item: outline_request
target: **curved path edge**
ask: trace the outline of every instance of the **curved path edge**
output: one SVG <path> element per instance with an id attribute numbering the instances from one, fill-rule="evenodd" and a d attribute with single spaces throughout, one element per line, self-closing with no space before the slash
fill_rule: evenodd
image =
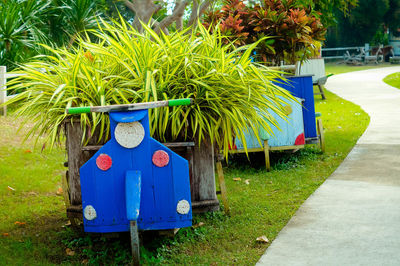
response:
<path id="1" fill-rule="evenodd" d="M 383 68 L 354 72 L 332 76 L 328 81 L 326 88 L 343 98 L 361 106 L 371 117 L 370 125 L 341 165 L 336 170 L 303 204 L 260 259 L 256 265 L 400 265 L 400 90 L 392 87 L 381 81 L 386 76 L 395 72 L 400 72 L 400 67 Z"/>

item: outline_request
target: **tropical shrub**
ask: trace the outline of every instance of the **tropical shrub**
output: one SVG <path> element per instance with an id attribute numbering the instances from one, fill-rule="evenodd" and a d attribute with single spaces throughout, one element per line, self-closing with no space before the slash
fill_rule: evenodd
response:
<path id="1" fill-rule="evenodd" d="M 194 105 L 150 110 L 151 134 L 160 141 L 191 140 L 201 141 L 208 137 L 220 147 L 224 147 L 226 155 L 234 135 L 244 141 L 244 133 L 250 128 L 255 130 L 262 127 L 269 131 L 268 121 L 274 122 L 268 113 L 257 111 L 270 108 L 284 117 L 281 104 L 283 100 L 277 97 L 291 98 L 290 94 L 271 82 L 280 78 L 279 73 L 251 62 L 251 53 L 256 44 L 239 48 L 230 48 L 223 43 L 223 39 L 217 31 L 212 35 L 200 24 L 198 31 L 188 34 L 181 32 L 157 35 L 151 28 L 143 24 L 144 33 L 140 33 L 127 23 L 112 25 L 104 22 L 102 28 L 93 33 L 99 41 L 78 39 L 79 46 L 71 49 L 54 49 L 47 47 L 52 55 L 42 57 L 21 67 L 17 72 L 25 74 L 9 83 L 9 90 L 26 88 L 25 92 L 12 99 L 8 104 L 21 103 L 16 114 L 35 124 L 30 134 L 47 135 L 48 140 L 53 144 L 60 132 L 61 125 L 68 116 L 64 110 L 68 107 L 108 105 L 185 98 L 194 98 Z M 100 139 L 108 139 L 109 123 L 108 117 L 105 113 L 80 114 L 81 125 L 85 131 L 86 139 L 96 131 L 101 131 Z M 44 73 L 37 69 L 46 69 Z"/>
<path id="2" fill-rule="evenodd" d="M 45 42 L 46 37 L 43 31 L 43 22 L 40 18 L 48 7 L 50 5 L 44 1 L 37 1 L 29 0 L 23 1 L 11 0 L 7 1 L 1 0 L 0 5 L 0 65 L 7 65 L 12 66 L 11 62 L 22 62 L 36 53 L 36 42 Z"/>
<path id="3" fill-rule="evenodd" d="M 48 52 L 37 44 L 45 43 L 51 46 L 71 46 L 77 36 L 84 33 L 85 30 L 90 29 L 97 28 L 97 17 L 100 15 L 98 11 L 104 4 L 104 0 L 54 0 L 50 1 L 40 0 L 0 0 L 0 65 L 6 65 L 10 70 L 17 65 L 30 60 L 33 56 Z"/>
<path id="4" fill-rule="evenodd" d="M 242 0 L 226 0 L 226 4 L 222 9 L 208 13 L 205 20 L 205 25 L 208 26 L 218 24 L 221 31 L 226 37 L 225 43 L 233 43 L 238 46 L 245 44 L 249 44 L 268 36 L 270 38 L 260 42 L 256 49 L 258 60 L 272 62 L 277 65 L 283 60 L 293 63 L 299 60 L 307 58 L 311 56 L 313 48 L 313 42 L 324 40 L 326 30 L 320 21 L 319 14 L 313 11 L 309 5 L 306 9 L 301 0 L 263 0 L 262 5 L 256 4 L 252 6 L 246 6 Z"/>

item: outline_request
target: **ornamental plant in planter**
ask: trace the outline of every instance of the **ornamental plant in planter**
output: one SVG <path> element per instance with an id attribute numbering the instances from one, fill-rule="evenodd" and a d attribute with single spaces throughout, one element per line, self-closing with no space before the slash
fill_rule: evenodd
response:
<path id="1" fill-rule="evenodd" d="M 250 128 L 262 127 L 269 131 L 268 121 L 274 120 L 266 113 L 259 113 L 254 107 L 264 110 L 269 108 L 284 117 L 281 98 L 292 98 L 290 94 L 273 83 L 279 77 L 279 73 L 251 62 L 250 54 L 257 44 L 238 48 L 225 45 L 218 29 L 211 35 L 202 25 L 190 34 L 186 32 L 176 32 L 169 35 L 157 35 L 149 26 L 143 25 L 145 32 L 141 34 L 125 22 L 109 24 L 104 21 L 101 28 L 91 33 L 98 39 L 94 41 L 79 39 L 77 47 L 70 49 L 54 49 L 47 47 L 52 55 L 40 57 L 34 61 L 21 67 L 17 72 L 26 74 L 8 84 L 10 89 L 24 89 L 25 91 L 7 103 L 19 103 L 17 114 L 35 123 L 30 134 L 45 135 L 52 146 L 62 132 L 62 125 L 69 118 L 69 126 L 79 119 L 83 143 L 96 141 L 102 143 L 109 138 L 109 119 L 107 114 L 99 113 L 81 114 L 79 118 L 70 116 L 64 111 L 67 107 L 90 106 L 99 106 L 184 98 L 192 98 L 195 102 L 190 106 L 182 106 L 155 109 L 150 111 L 150 124 L 152 136 L 162 142 L 181 141 L 195 141 L 198 156 L 194 158 L 196 164 L 212 170 L 195 168 L 200 177 L 198 189 L 205 191 L 201 198 L 192 200 L 216 199 L 214 178 L 213 163 L 210 159 L 204 164 L 196 162 L 197 158 L 212 158 L 214 152 L 213 145 L 218 149 L 222 149 L 226 157 L 234 136 L 244 141 L 244 133 Z M 75 193 L 74 205 L 79 203 L 80 197 L 79 193 Z M 45 72 L 37 71 L 44 68 Z"/>
<path id="2" fill-rule="evenodd" d="M 312 50 L 315 49 L 314 42 L 325 40 L 326 29 L 322 24 L 319 18 L 320 14 L 312 10 L 311 6 L 304 5 L 304 1 L 294 0 L 262 0 L 261 5 L 257 4 L 253 6 L 246 6 L 242 0 L 226 0 L 224 5 L 221 10 L 214 11 L 206 14 L 205 25 L 207 27 L 218 24 L 223 35 L 226 36 L 225 43 L 233 43 L 236 45 L 240 45 L 253 43 L 261 39 L 256 49 L 257 55 L 257 61 L 270 62 L 276 65 L 280 64 L 282 59 L 292 64 L 300 60 L 306 59 L 312 55 Z M 271 38 L 264 39 L 266 36 Z"/>

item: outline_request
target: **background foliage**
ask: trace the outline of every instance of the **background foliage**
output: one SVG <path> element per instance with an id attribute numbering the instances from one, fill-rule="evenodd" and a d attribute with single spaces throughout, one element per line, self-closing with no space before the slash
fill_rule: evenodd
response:
<path id="1" fill-rule="evenodd" d="M 388 40 L 388 30 L 395 35 L 399 36 L 400 20 L 400 0 L 365 0 L 359 1 L 359 5 L 351 11 L 350 15 L 346 17 L 338 13 L 339 20 L 337 26 L 333 27 L 328 31 L 327 40 L 327 47 L 358 46 L 371 42 L 374 44 L 387 44 Z"/>
<path id="2" fill-rule="evenodd" d="M 259 43 L 256 50 L 257 54 L 256 56 L 259 61 L 268 61 L 279 65 L 281 60 L 285 60 L 289 63 L 293 63 L 303 57 L 308 58 L 312 54 L 307 54 L 307 50 L 312 50 L 314 41 L 323 41 L 326 31 L 319 18 L 319 14 L 313 10 L 310 6 L 304 7 L 303 1 L 293 0 L 264 0 L 259 4 L 246 5 L 242 0 L 227 0 L 221 10 L 218 10 L 208 13 L 204 24 L 207 26 L 219 24 L 222 33 L 226 36 L 226 43 L 233 43 L 238 46 L 251 43 L 267 36 L 271 38 Z"/>
<path id="3" fill-rule="evenodd" d="M 100 11 L 105 4 L 104 0 L 53 0 L 49 1 L 41 0 L 0 0 L 0 65 L 5 65 L 11 70 L 19 64 L 26 62 L 33 56 L 48 52 L 38 44 L 44 43 L 54 47 L 66 45 L 70 46 L 78 35 L 82 34 L 84 30 L 96 28 L 97 24 L 96 20 L 100 15 Z"/>

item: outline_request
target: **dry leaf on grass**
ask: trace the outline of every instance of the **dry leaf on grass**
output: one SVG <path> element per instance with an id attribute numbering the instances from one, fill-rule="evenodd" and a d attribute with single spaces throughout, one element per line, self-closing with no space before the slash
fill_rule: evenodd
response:
<path id="1" fill-rule="evenodd" d="M 10 236 L 9 235 L 9 233 L 3 233 L 2 235 L 6 237 Z"/>
<path id="2" fill-rule="evenodd" d="M 74 256 L 75 255 L 75 251 L 74 251 L 69 248 L 66 249 L 66 254 L 69 256 Z"/>
<path id="3" fill-rule="evenodd" d="M 63 189 L 60 187 L 59 187 L 56 193 L 58 195 L 63 195 Z"/>
<path id="4" fill-rule="evenodd" d="M 22 226 L 26 225 L 26 222 L 21 222 L 17 221 L 13 224 L 20 226 Z"/>
<path id="5" fill-rule="evenodd" d="M 25 153 L 32 153 L 32 151 L 28 149 L 23 152 Z"/>
<path id="6" fill-rule="evenodd" d="M 71 221 L 68 221 L 67 223 L 61 226 L 63 228 L 71 226 Z"/>
<path id="7" fill-rule="evenodd" d="M 205 225 L 205 223 L 201 222 L 200 222 L 197 224 L 192 226 L 193 229 L 194 227 L 194 229 Z"/>
<path id="8" fill-rule="evenodd" d="M 232 179 L 235 181 L 241 181 L 241 178 L 239 177 L 235 178 Z"/>
<path id="9" fill-rule="evenodd" d="M 15 191 L 15 189 L 9 186 L 7 186 L 7 189 L 10 191 Z"/>
<path id="10" fill-rule="evenodd" d="M 262 243 L 269 243 L 269 242 L 268 238 L 264 235 L 263 236 L 257 237 L 256 241 Z"/>

